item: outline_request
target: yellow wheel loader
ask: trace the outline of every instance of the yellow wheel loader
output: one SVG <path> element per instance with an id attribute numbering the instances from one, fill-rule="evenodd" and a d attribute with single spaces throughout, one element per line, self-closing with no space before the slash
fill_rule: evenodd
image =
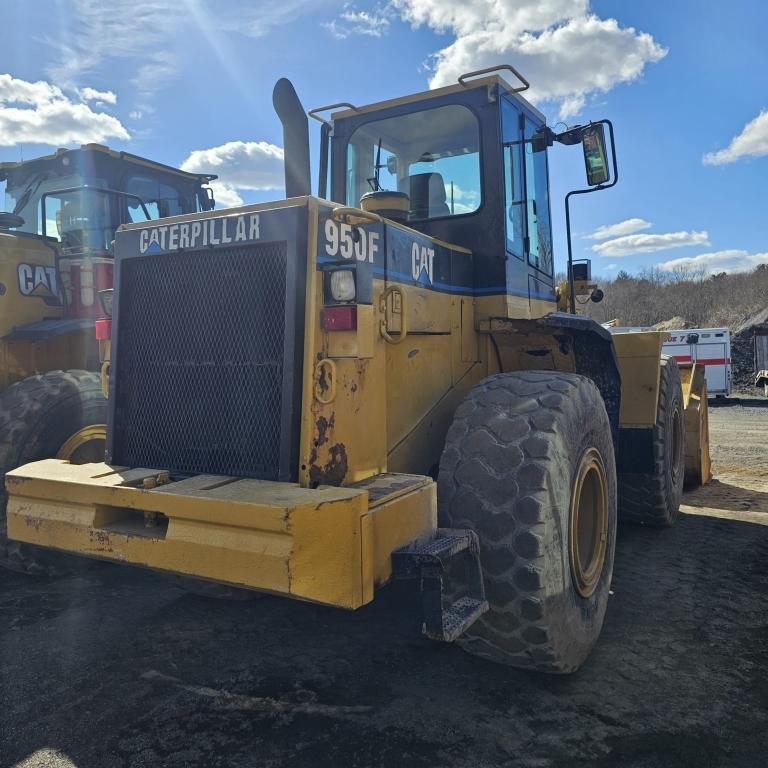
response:
<path id="1" fill-rule="evenodd" d="M 103 313 L 98 297 L 99 291 L 112 288 L 114 231 L 123 223 L 211 209 L 214 203 L 204 184 L 216 177 L 186 173 L 130 154 L 93 144 L 26 161 L 0 163 L 0 180 L 5 182 L 5 211 L 0 212 L 0 474 L 32 460 L 55 457 L 78 463 L 103 460 L 106 423 L 106 402 L 100 382 L 99 350 L 93 324 Z M 26 571 L 50 570 L 56 560 L 5 538 L 5 494 L 0 497 L 0 565 Z"/>
<path id="2" fill-rule="evenodd" d="M 586 265 L 570 261 L 566 285 L 554 286 L 547 150 L 556 143 L 583 146 L 589 191 L 610 187 L 618 178 L 610 124 L 605 120 L 555 135 L 538 112 L 495 69 L 470 73 L 451 86 L 366 106 L 339 104 L 309 112 L 321 121 L 319 195 L 310 194 L 308 120 L 289 81 L 279 81 L 272 97 L 284 129 L 287 200 L 123 226 L 117 234 L 110 359 L 106 462 L 78 465 L 57 458 L 31 463 L 7 474 L 9 535 L 16 540 L 224 585 L 354 610 L 368 603 L 393 578 L 410 578 L 421 593 L 419 623 L 424 634 L 495 661 L 551 672 L 572 672 L 583 663 L 598 638 L 609 598 L 617 520 L 624 512 L 639 523 L 669 525 L 677 513 L 684 476 L 699 483 L 709 479 L 705 398 L 700 374 L 686 370 L 684 390 L 675 362 L 662 360 L 663 333 L 612 334 L 576 310 L 576 299 L 600 299 Z"/>

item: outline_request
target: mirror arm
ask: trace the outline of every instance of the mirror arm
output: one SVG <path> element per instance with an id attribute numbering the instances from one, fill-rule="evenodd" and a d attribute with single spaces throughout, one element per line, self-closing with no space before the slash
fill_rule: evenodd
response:
<path id="1" fill-rule="evenodd" d="M 608 183 L 568 192 L 565 198 L 565 212 L 568 261 L 567 266 L 568 288 L 569 293 L 568 300 L 570 313 L 576 315 L 575 290 L 572 266 L 573 262 L 570 220 L 570 197 L 605 190 L 616 185 L 618 181 L 618 167 L 613 126 L 610 120 L 605 119 L 595 122 L 604 124 L 608 126 L 611 146 L 613 174 L 612 180 Z M 567 140 L 560 143 L 577 143 Z M 571 134 L 571 130 L 559 135 Z M 582 128 L 588 126 L 583 126 L 578 129 L 580 133 Z"/>

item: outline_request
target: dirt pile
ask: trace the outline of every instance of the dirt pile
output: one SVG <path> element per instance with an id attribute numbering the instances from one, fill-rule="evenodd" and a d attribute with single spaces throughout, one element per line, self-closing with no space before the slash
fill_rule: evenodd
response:
<path id="1" fill-rule="evenodd" d="M 669 319 L 659 322 L 652 326 L 652 329 L 658 331 L 668 331 L 691 328 L 693 325 L 680 316 L 675 316 Z"/>

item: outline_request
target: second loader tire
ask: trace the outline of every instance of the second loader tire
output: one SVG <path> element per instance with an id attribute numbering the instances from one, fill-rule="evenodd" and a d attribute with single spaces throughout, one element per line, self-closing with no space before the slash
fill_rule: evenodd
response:
<path id="1" fill-rule="evenodd" d="M 102 394 L 100 375 L 82 370 L 51 371 L 27 378 L 13 384 L 0 394 L 0 566 L 35 575 L 60 575 L 69 571 L 79 563 L 79 559 L 8 539 L 6 533 L 6 512 L 5 473 L 26 463 L 58 456 L 63 449 L 72 462 L 103 461 L 103 426 L 106 422 L 107 403 Z M 82 442 L 71 439 L 82 434 Z"/>
<path id="2" fill-rule="evenodd" d="M 496 662 L 553 673 L 573 673 L 586 660 L 600 633 L 607 605 L 612 574 L 616 531 L 616 481 L 614 452 L 609 421 L 601 395 L 592 381 L 577 374 L 543 371 L 497 374 L 476 385 L 456 412 L 441 459 L 438 486 L 439 525 L 452 528 L 470 528 L 477 532 L 489 610 L 456 641 L 468 652 Z"/>
<path id="3" fill-rule="evenodd" d="M 677 518 L 682 497 L 685 469 L 685 419 L 682 386 L 678 363 L 672 358 L 662 356 L 660 364 L 660 380 L 657 419 L 652 435 L 654 470 L 649 473 L 619 473 L 618 494 L 619 520 L 628 522 L 659 527 L 670 527 Z"/>

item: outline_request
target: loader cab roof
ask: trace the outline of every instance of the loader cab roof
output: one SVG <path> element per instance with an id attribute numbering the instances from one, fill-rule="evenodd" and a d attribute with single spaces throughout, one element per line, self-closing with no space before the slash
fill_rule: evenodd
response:
<path id="1" fill-rule="evenodd" d="M 331 114 L 331 122 L 374 112 L 379 112 L 395 107 L 433 101 L 434 99 L 479 89 L 495 89 L 520 103 L 525 108 L 540 119 L 542 123 L 546 120 L 544 115 L 522 96 L 517 88 L 511 84 L 506 78 L 498 75 L 492 75 L 470 80 L 463 84 L 458 83 L 436 89 L 428 90 L 409 95 L 372 103 L 368 105 L 351 107 L 343 110 L 336 111 Z"/>
<path id="2" fill-rule="evenodd" d="M 216 175 L 191 173 L 126 152 L 116 151 L 100 144 L 86 144 L 77 149 L 60 149 L 51 154 L 25 161 L 0 163 L 0 182 L 5 181 L 3 228 L 22 234 L 58 238 L 58 231 L 63 207 L 79 211 L 78 218 L 92 219 L 98 209 L 99 229 L 104 231 L 104 242 L 110 242 L 113 230 L 121 223 L 212 209 L 214 202 L 207 185 Z"/>
<path id="3" fill-rule="evenodd" d="M 75 169 L 84 175 L 96 175 L 104 172 L 109 168 L 142 168 L 156 174 L 169 176 L 189 183 L 204 184 L 216 179 L 216 175 L 191 173 L 130 153 L 114 150 L 104 145 L 92 143 L 73 149 L 62 148 L 51 154 L 23 161 L 0 162 L 0 181 L 12 180 L 16 183 L 23 182 L 25 177 L 35 176 L 44 172 L 54 176 L 67 176 Z"/>

